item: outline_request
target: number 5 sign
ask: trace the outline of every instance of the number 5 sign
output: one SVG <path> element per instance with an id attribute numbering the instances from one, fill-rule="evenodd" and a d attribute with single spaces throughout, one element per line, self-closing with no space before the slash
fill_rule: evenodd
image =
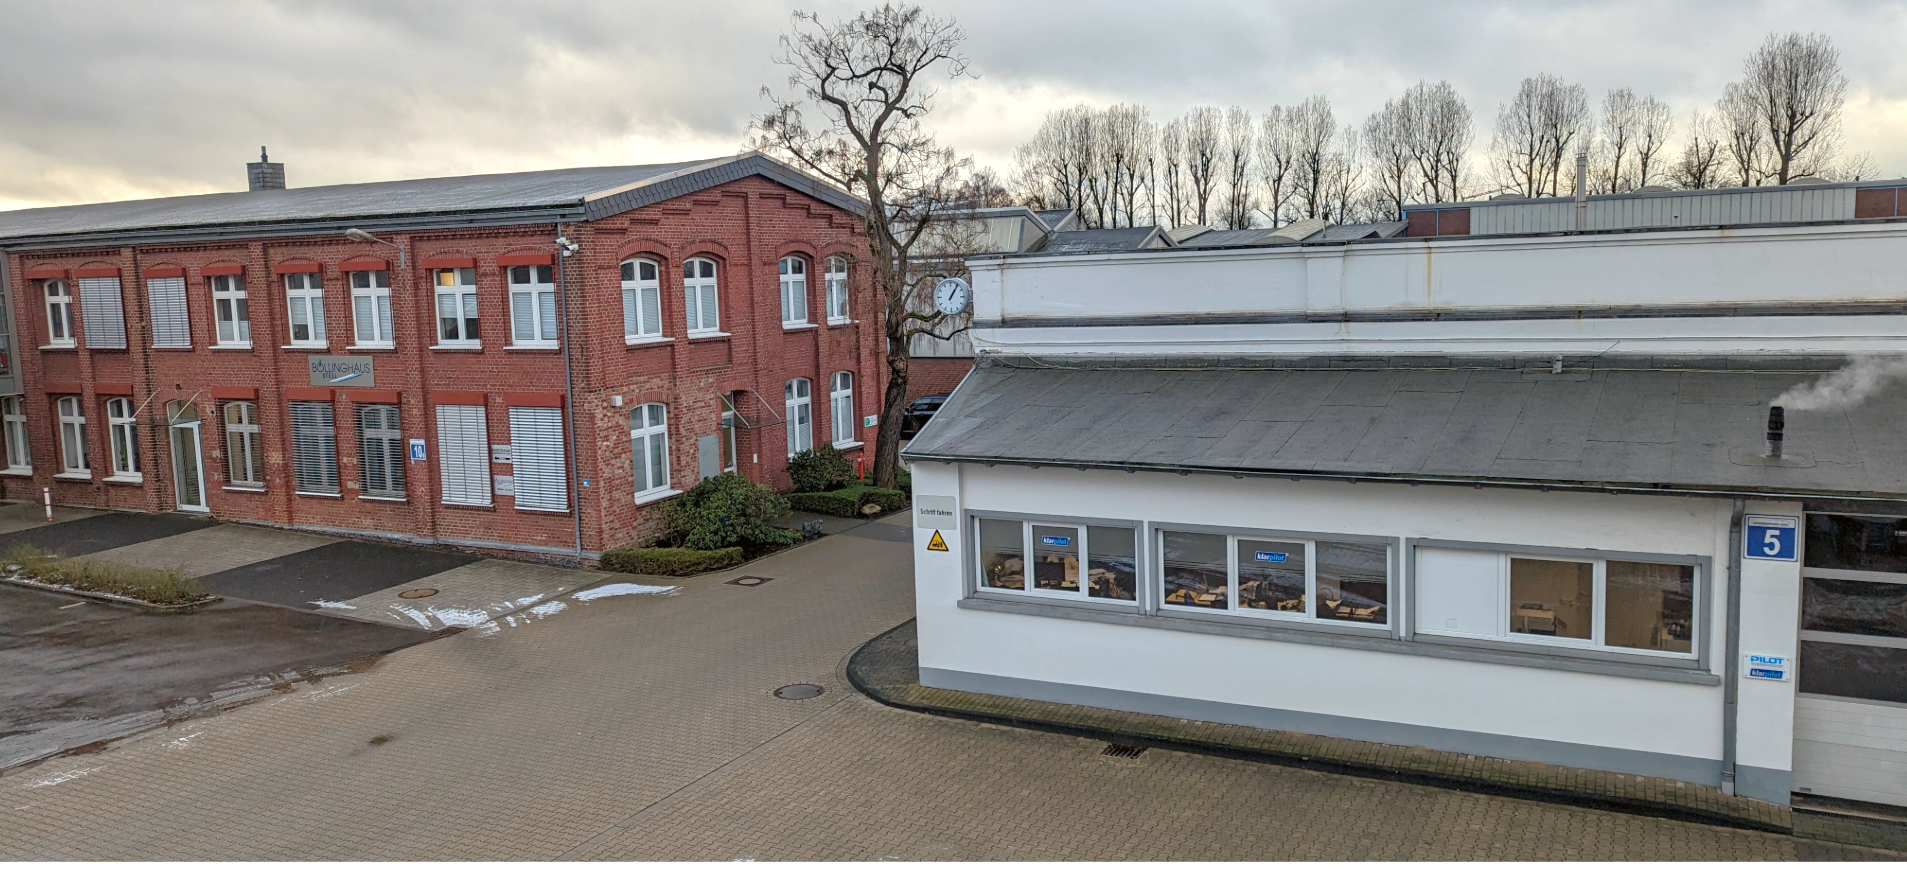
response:
<path id="1" fill-rule="evenodd" d="M 1795 562 L 1798 557 L 1798 519 L 1790 516 L 1758 515 L 1745 515 L 1744 557 L 1752 559 Z"/>

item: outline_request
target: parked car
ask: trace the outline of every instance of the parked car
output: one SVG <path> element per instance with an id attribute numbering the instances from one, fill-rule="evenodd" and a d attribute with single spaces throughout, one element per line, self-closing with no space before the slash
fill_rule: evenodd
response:
<path id="1" fill-rule="evenodd" d="M 902 431 L 903 436 L 910 437 L 917 433 L 935 414 L 949 397 L 946 393 L 919 397 L 909 404 L 904 412 Z"/>

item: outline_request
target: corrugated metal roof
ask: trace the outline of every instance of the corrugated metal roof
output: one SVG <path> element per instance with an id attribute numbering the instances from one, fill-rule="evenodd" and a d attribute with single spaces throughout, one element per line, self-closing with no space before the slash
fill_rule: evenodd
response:
<path id="1" fill-rule="evenodd" d="M 1065 231 L 1075 228 L 1077 221 L 1077 209 L 1073 208 L 1039 210 L 1035 212 L 1040 221 L 1051 231 Z"/>
<path id="2" fill-rule="evenodd" d="M 1142 249 L 1151 246 L 1163 246 L 1164 235 L 1157 226 L 1125 228 L 1064 231 L 1051 234 L 1044 245 L 1037 248 L 1037 253 L 1095 253 Z"/>
<path id="3" fill-rule="evenodd" d="M 1253 245 L 1262 241 L 1272 234 L 1271 228 L 1261 227 L 1238 230 L 1216 230 L 1200 233 L 1190 238 L 1178 241 L 1181 247 L 1200 248 Z"/>
<path id="4" fill-rule="evenodd" d="M 1346 241 L 1373 238 L 1391 238 L 1401 236 L 1407 227 L 1407 221 L 1395 221 L 1328 226 L 1315 235 L 1307 238 L 1306 242 L 1325 242 Z"/>
<path id="5" fill-rule="evenodd" d="M 582 168 L 198 195 L 0 212 L 0 240 L 49 239 L 142 231 L 220 227 L 289 225 L 370 218 L 562 209 L 595 218 L 756 173 L 858 210 L 859 201 L 779 162 L 756 153 L 712 160 L 636 166 Z"/>
<path id="6" fill-rule="evenodd" d="M 1166 234 L 1176 242 L 1183 243 L 1189 239 L 1197 237 L 1203 234 L 1215 231 L 1213 227 L 1201 225 L 1188 225 L 1178 227 L 1168 230 Z"/>
<path id="7" fill-rule="evenodd" d="M 1040 367 L 1028 360 L 989 360 L 971 374 L 906 451 L 909 458 L 1043 463 L 1167 470 L 1242 471 L 1447 481 L 1873 497 L 1907 497 L 1907 442 L 1898 421 L 1907 417 L 1907 385 L 1898 384 L 1853 409 L 1787 413 L 1787 462 L 1762 461 L 1766 406 L 1782 390 L 1819 377 L 1788 359 L 1720 359 L 1721 370 L 1660 370 L 1660 361 L 1615 361 L 1551 376 L 1547 366 L 1521 370 L 1509 359 L 1438 368 L 1399 365 L 1382 360 L 1317 360 L 1318 368 L 1149 369 L 1138 367 Z M 1811 367 L 1832 369 L 1836 362 L 1816 359 Z"/>

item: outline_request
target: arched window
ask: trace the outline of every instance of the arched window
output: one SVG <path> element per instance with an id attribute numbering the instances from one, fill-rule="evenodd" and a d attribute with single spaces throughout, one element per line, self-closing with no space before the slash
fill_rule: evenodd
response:
<path id="1" fill-rule="evenodd" d="M 62 474 L 90 478 L 90 467 L 87 456 L 86 441 L 86 421 L 79 397 L 69 396 L 58 399 L 57 411 L 62 453 Z"/>
<path id="2" fill-rule="evenodd" d="M 264 484 L 260 454 L 259 428 L 256 407 L 252 402 L 234 401 L 225 404 L 223 410 L 228 466 L 228 486 L 247 488 L 263 488 Z"/>
<path id="3" fill-rule="evenodd" d="M 108 417 L 112 464 L 112 478 L 122 480 L 141 480 L 134 406 L 130 399 L 116 398 L 108 401 L 106 405 Z"/>
<path id="4" fill-rule="evenodd" d="M 659 338 L 662 334 L 660 307 L 659 264 L 646 258 L 622 262 L 621 271 L 623 302 L 623 315 L 626 339 Z"/>
<path id="5" fill-rule="evenodd" d="M 805 259 L 795 256 L 787 256 L 779 260 L 781 313 L 784 327 L 808 325 L 808 303 Z"/>
<path id="6" fill-rule="evenodd" d="M 60 346 L 73 346 L 76 342 L 73 326 L 73 300 L 67 283 L 62 280 L 50 280 L 45 282 L 44 289 L 49 329 L 48 338 L 49 345 Z"/>
<path id="7" fill-rule="evenodd" d="M 832 377 L 829 397 L 831 414 L 831 436 L 836 447 L 858 443 L 853 390 L 853 376 L 851 372 L 843 371 L 835 373 Z"/>
<path id="8" fill-rule="evenodd" d="M 720 330 L 719 305 L 716 262 L 705 258 L 694 258 L 684 262 L 684 282 L 687 328 L 690 333 L 716 332 Z"/>
<path id="9" fill-rule="evenodd" d="M 788 381 L 784 389 L 785 407 L 785 424 L 787 432 L 788 452 L 790 456 L 813 447 L 812 427 L 811 382 L 803 377 Z"/>
<path id="10" fill-rule="evenodd" d="M 826 260 L 825 280 L 827 304 L 827 318 L 829 323 L 844 323 L 849 320 L 848 289 L 848 266 L 844 257 L 831 257 Z"/>
<path id="11" fill-rule="evenodd" d="M 636 498 L 669 490 L 669 467 L 666 416 L 666 407 L 659 403 L 647 403 L 639 406 L 632 411 L 630 421 Z"/>

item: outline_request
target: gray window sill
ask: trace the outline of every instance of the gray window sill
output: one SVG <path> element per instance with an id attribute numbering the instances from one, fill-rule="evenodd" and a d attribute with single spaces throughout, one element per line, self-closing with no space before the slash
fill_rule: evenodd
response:
<path id="1" fill-rule="evenodd" d="M 223 491 L 253 493 L 258 494 L 262 494 L 266 492 L 266 488 L 262 485 L 253 486 L 239 485 L 228 485 L 220 487 Z"/>
<path id="2" fill-rule="evenodd" d="M 330 499 L 341 499 L 343 494 L 334 492 L 331 493 L 319 492 L 295 491 L 294 494 L 303 497 L 321 498 Z"/>
<path id="3" fill-rule="evenodd" d="M 475 344 L 445 344 L 431 345 L 428 349 L 433 351 L 446 352 L 482 352 L 483 348 L 481 343 Z"/>
<path id="4" fill-rule="evenodd" d="M 635 337 L 625 335 L 625 346 L 630 347 L 648 346 L 672 343 L 675 338 L 663 336 L 649 336 Z"/>
<path id="5" fill-rule="evenodd" d="M 74 481 L 86 481 L 90 482 L 93 478 L 91 472 L 81 471 L 75 471 L 73 472 L 64 472 L 54 475 L 53 479 L 57 480 Z"/>
<path id="6" fill-rule="evenodd" d="M 143 485 L 143 474 L 119 474 L 105 477 L 101 482 L 130 485 Z"/>
<path id="7" fill-rule="evenodd" d="M 34 474 L 31 467 L 9 467 L 4 469 L 0 469 L 0 476 L 7 476 L 30 477 Z"/>
<path id="8" fill-rule="evenodd" d="M 682 494 L 682 491 L 671 488 L 637 495 L 634 500 L 635 504 L 639 506 L 664 500 Z"/>
<path id="9" fill-rule="evenodd" d="M 392 503 L 408 503 L 408 498 L 403 496 L 360 495 L 357 500 L 364 501 L 368 501 Z"/>
<path id="10" fill-rule="evenodd" d="M 1402 640 L 1306 627 L 1265 624 L 1240 624 L 1235 620 L 1197 619 L 1174 615 L 1147 615 L 1128 605 L 1042 601 L 968 597 L 957 602 L 960 609 L 1066 619 L 1236 637 L 1327 646 L 1507 665 L 1713 686 L 1722 682 L 1717 674 L 1695 669 L 1634 662 L 1601 660 L 1510 649 L 1485 648 L 1436 642 Z"/>

